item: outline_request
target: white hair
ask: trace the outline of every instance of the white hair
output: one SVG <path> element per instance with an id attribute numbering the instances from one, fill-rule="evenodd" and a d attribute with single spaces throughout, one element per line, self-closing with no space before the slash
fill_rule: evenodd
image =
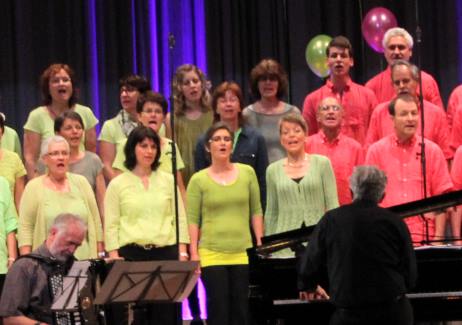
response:
<path id="1" fill-rule="evenodd" d="M 42 158 L 46 155 L 47 155 L 49 151 L 49 147 L 51 144 L 64 142 L 66 145 L 68 150 L 70 150 L 69 145 L 67 141 L 64 137 L 58 135 L 54 135 L 46 139 L 41 143 L 40 158 Z"/>
<path id="2" fill-rule="evenodd" d="M 399 27 L 395 27 L 387 30 L 383 37 L 382 44 L 383 48 L 386 48 L 389 40 L 393 37 L 399 36 L 403 37 L 406 41 L 410 49 L 412 49 L 414 44 L 412 36 L 404 29 Z"/>
<path id="3" fill-rule="evenodd" d="M 69 213 L 62 213 L 57 216 L 54 220 L 52 225 L 50 228 L 50 232 L 52 228 L 57 229 L 58 233 L 62 233 L 63 231 L 68 229 L 68 227 L 72 226 L 73 228 L 78 227 L 82 232 L 86 232 L 87 230 L 87 225 L 85 221 L 80 217 L 77 215 Z"/>
<path id="4" fill-rule="evenodd" d="M 370 200 L 378 203 L 382 199 L 384 194 L 387 181 L 387 177 L 383 171 L 374 166 L 366 165 L 355 167 L 352 175 L 350 178 L 350 188 L 353 194 L 353 200 Z"/>

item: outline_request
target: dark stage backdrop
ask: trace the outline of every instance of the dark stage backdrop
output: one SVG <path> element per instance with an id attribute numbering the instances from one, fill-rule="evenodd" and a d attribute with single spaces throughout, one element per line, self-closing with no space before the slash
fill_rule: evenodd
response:
<path id="1" fill-rule="evenodd" d="M 306 95 L 323 84 L 323 80 L 316 76 L 308 67 L 305 60 L 305 48 L 310 39 L 319 34 L 326 34 L 332 36 L 343 35 L 349 38 L 353 45 L 355 53 L 355 65 L 352 72 L 353 80 L 362 84 L 385 67 L 386 63 L 382 55 L 373 51 L 363 39 L 361 31 L 361 19 L 371 9 L 378 6 L 386 7 L 394 13 L 398 21 L 398 25 L 406 29 L 415 37 L 416 26 L 415 1 L 334 0 L 210 0 L 206 2 L 207 53 L 215 53 L 208 56 L 208 71 L 214 85 L 225 79 L 234 79 L 243 86 L 248 96 L 248 77 L 250 69 L 262 58 L 267 57 L 275 58 L 283 64 L 289 74 L 290 88 L 289 101 L 301 108 Z M 459 39 L 460 5 L 455 1 L 417 0 L 422 37 L 422 68 L 436 78 L 445 103 L 451 91 L 460 81 Z M 415 48 L 413 59 L 415 64 L 417 55 Z"/>
<path id="2" fill-rule="evenodd" d="M 333 36 L 342 34 L 350 38 L 355 49 L 355 65 L 352 78 L 361 84 L 385 66 L 382 56 L 374 52 L 363 41 L 360 26 L 362 16 L 372 7 L 385 6 L 394 13 L 400 25 L 415 35 L 415 1 L 337 0 L 154 0 L 3 0 L 0 15 L 1 54 L 0 67 L 0 110 L 7 114 L 7 124 L 16 128 L 20 133 L 30 110 L 41 103 L 38 85 L 39 74 L 51 63 L 62 61 L 71 65 L 76 70 L 81 103 L 92 107 L 101 122 L 115 114 L 118 109 L 118 79 L 127 73 L 136 72 L 145 75 L 151 80 L 154 89 L 169 94 L 170 70 L 183 63 L 196 63 L 207 72 L 214 86 L 224 80 L 233 79 L 240 83 L 247 94 L 249 70 L 263 57 L 274 57 L 286 67 L 290 76 L 290 101 L 300 107 L 306 94 L 320 86 L 323 82 L 310 71 L 305 61 L 305 47 L 312 37 L 321 33 Z M 442 1 L 418 0 L 422 33 L 422 67 L 437 78 L 444 100 L 459 82 L 462 71 L 460 60 L 462 4 L 455 0 Z M 168 55 L 167 33 L 172 32 L 177 40 L 172 63 Z"/>

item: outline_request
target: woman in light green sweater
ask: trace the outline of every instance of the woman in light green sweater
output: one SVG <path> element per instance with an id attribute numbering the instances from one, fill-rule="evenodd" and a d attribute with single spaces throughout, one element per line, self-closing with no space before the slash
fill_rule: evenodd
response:
<path id="1" fill-rule="evenodd" d="M 191 240 L 190 249 L 191 260 L 199 260 L 202 268 L 202 279 L 206 288 L 208 317 L 207 324 L 212 325 L 229 325 L 233 319 L 233 324 L 248 324 L 248 261 L 246 249 L 252 246 L 251 234 L 249 227 L 250 222 L 258 245 L 260 244 L 263 231 L 262 211 L 260 203 L 260 194 L 256 175 L 252 167 L 230 161 L 234 137 L 229 127 L 222 122 L 218 122 L 208 130 L 205 137 L 206 149 L 211 154 L 211 166 L 193 174 L 187 189 L 187 208 L 190 236 Z"/>
<path id="2" fill-rule="evenodd" d="M 324 156 L 305 153 L 304 149 L 307 130 L 306 123 L 299 114 L 290 114 L 280 119 L 280 140 L 287 153 L 287 157 L 277 161 L 269 165 L 266 172 L 267 192 L 267 206 L 265 216 L 265 235 L 270 235 L 300 228 L 303 225 L 307 226 L 316 224 L 326 211 L 339 206 L 338 202 L 335 178 L 329 159 Z M 280 257 L 293 255 L 289 249 L 273 254 Z"/>

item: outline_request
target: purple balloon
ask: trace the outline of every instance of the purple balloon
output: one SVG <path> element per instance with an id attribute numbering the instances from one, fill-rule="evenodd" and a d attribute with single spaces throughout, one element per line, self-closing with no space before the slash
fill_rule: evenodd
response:
<path id="1" fill-rule="evenodd" d="M 397 21 L 393 13 L 389 10 L 383 7 L 377 7 L 372 9 L 367 13 L 362 22 L 362 32 L 363 36 L 371 48 L 377 52 L 382 53 L 385 51 L 382 45 L 382 40 L 385 33 L 389 28 L 397 27 Z"/>

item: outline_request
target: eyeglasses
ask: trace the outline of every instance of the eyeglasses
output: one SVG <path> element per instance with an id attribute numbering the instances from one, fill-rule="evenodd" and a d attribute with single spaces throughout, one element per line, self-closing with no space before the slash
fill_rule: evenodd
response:
<path id="1" fill-rule="evenodd" d="M 218 136 L 214 136 L 208 141 L 211 142 L 218 142 L 222 141 L 227 142 L 231 142 L 232 140 L 233 139 L 229 136 L 223 136 L 225 137 Z"/>
<path id="2" fill-rule="evenodd" d="M 56 157 L 61 155 L 62 156 L 69 156 L 69 151 L 64 150 L 62 151 L 56 151 L 48 152 L 47 155 L 51 157 Z"/>
<path id="3" fill-rule="evenodd" d="M 266 75 L 262 76 L 257 80 L 261 81 L 278 81 L 278 77 L 277 75 L 269 74 L 271 75 Z"/>
<path id="4" fill-rule="evenodd" d="M 331 109 L 334 111 L 338 111 L 342 108 L 338 105 L 322 105 L 324 106 L 320 106 L 320 110 L 323 111 L 329 111 Z"/>
<path id="5" fill-rule="evenodd" d="M 163 115 L 163 111 L 160 109 L 145 109 L 147 110 L 143 110 L 142 113 L 149 114 L 156 114 Z"/>
<path id="6" fill-rule="evenodd" d="M 65 83 L 67 83 L 71 81 L 72 80 L 68 77 L 54 77 L 50 79 L 50 83 L 53 84 L 59 84 L 60 82 Z"/>

